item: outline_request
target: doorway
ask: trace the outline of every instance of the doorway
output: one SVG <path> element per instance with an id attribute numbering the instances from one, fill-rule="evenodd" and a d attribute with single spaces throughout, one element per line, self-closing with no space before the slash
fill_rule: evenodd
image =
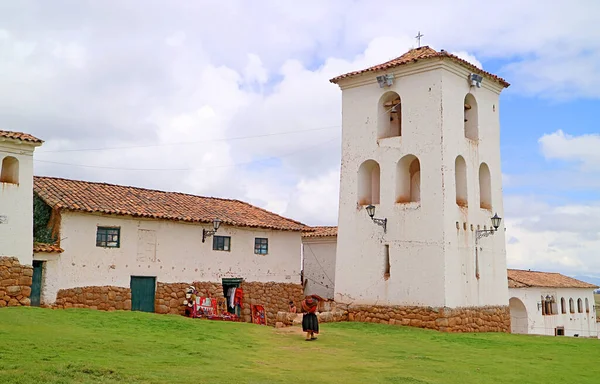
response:
<path id="1" fill-rule="evenodd" d="M 241 314 L 241 309 L 239 305 L 231 306 L 232 295 L 234 294 L 234 290 L 240 288 L 241 284 L 243 280 L 240 278 L 223 278 L 222 280 L 223 294 L 227 301 L 227 311 L 238 316 L 242 315 Z"/>
<path id="2" fill-rule="evenodd" d="M 131 311 L 155 312 L 155 297 L 156 277 L 138 276 L 131 276 L 130 284 L 131 294 Z"/>
<path id="3" fill-rule="evenodd" d="M 30 306 L 39 306 L 41 301 L 42 278 L 43 272 L 43 262 L 41 261 L 34 260 L 32 264 L 33 264 L 33 272 L 31 288 L 30 299 Z"/>

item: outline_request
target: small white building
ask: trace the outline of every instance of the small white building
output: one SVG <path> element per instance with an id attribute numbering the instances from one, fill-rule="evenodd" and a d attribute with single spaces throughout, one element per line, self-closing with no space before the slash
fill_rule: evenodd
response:
<path id="1" fill-rule="evenodd" d="M 61 291 L 73 295 L 86 295 L 86 288 L 90 297 L 103 291 L 98 287 L 109 286 L 130 290 L 134 308 L 138 292 L 145 297 L 141 310 L 154 311 L 156 301 L 157 308 L 172 299 L 167 295 L 175 295 L 176 302 L 167 310 L 172 312 L 181 310 L 182 295 L 181 284 L 196 282 L 209 283 L 225 292 L 232 286 L 239 287 L 242 282 L 259 284 L 257 300 L 273 311 L 287 309 L 287 301 L 301 299 L 300 257 L 301 233 L 309 228 L 302 224 L 240 201 L 108 184 L 49 177 L 34 177 L 36 217 L 48 217 L 47 224 L 35 227 L 36 236 L 50 234 L 55 242 L 53 246 L 38 244 L 35 259 L 43 264 L 41 304 L 53 305 Z M 102 299 L 102 308 L 118 308 L 109 296 Z M 158 293 L 157 288 L 170 284 L 178 291 Z M 220 225 L 214 234 L 214 219 L 220 220 Z M 98 306 L 92 302 L 85 301 L 87 306 Z M 27 206 L 32 206 L 30 196 Z"/>
<path id="2" fill-rule="evenodd" d="M 509 269 L 508 274 L 509 291 L 510 299 L 511 333 L 563 336 L 598 337 L 594 296 L 594 290 L 598 288 L 597 286 L 556 273 Z"/>
<path id="3" fill-rule="evenodd" d="M 304 232 L 302 236 L 302 265 L 304 292 L 307 296 L 315 294 L 326 299 L 334 299 L 334 291 L 336 260 L 337 236 L 337 227 L 333 226 L 319 226 L 311 227 L 312 231 Z"/>

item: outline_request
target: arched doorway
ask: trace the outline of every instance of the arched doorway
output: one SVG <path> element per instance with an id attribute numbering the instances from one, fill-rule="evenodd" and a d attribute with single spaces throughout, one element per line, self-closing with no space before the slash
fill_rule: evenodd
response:
<path id="1" fill-rule="evenodd" d="M 511 317 L 511 333 L 516 334 L 528 334 L 528 319 L 527 312 L 526 308 L 524 304 L 520 299 L 514 297 L 509 300 L 509 305 Z"/>

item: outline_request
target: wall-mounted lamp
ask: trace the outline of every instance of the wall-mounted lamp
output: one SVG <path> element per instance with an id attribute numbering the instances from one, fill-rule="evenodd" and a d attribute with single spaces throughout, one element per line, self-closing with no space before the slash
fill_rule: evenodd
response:
<path id="1" fill-rule="evenodd" d="M 375 207 L 374 205 L 370 205 L 366 207 L 366 210 L 369 216 L 373 221 L 375 223 L 383 227 L 384 231 L 385 234 L 386 232 L 387 222 L 387 218 L 382 219 L 374 217 L 375 213 Z"/>
<path id="2" fill-rule="evenodd" d="M 495 214 L 491 219 L 493 228 L 492 228 L 488 230 L 487 229 L 481 230 L 476 230 L 476 240 L 477 242 L 480 238 L 485 237 L 492 235 L 497 231 L 499 226 L 502 219 L 495 212 Z"/>
<path id="3" fill-rule="evenodd" d="M 537 303 L 538 311 L 542 308 L 542 303 L 540 302 Z"/>
<path id="4" fill-rule="evenodd" d="M 215 229 L 211 231 L 204 229 L 203 230 L 202 242 L 204 243 L 206 238 L 211 236 L 215 234 L 219 228 L 221 223 L 221 220 L 217 218 L 216 217 L 213 221 L 213 229 Z"/>
<path id="5" fill-rule="evenodd" d="M 384 88 L 386 86 L 390 86 L 393 84 L 394 76 L 393 74 L 388 74 L 384 75 L 381 75 L 376 77 L 378 83 L 380 87 L 380 88 Z"/>

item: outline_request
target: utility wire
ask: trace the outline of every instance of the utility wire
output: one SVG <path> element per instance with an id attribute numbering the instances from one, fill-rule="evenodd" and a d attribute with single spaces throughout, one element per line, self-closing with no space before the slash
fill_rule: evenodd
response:
<path id="1" fill-rule="evenodd" d="M 44 151 L 44 150 L 34 152 L 37 153 L 51 153 L 74 152 L 99 151 L 114 150 L 127 149 L 148 148 L 172 146 L 197 144 L 213 142 L 242 140 L 245 139 L 261 138 L 273 136 L 277 136 L 298 133 L 309 132 L 340 128 L 340 126 L 327 126 L 323 127 L 301 130 L 271 133 L 267 134 L 234 137 L 193 141 L 173 143 L 154 144 L 129 146 L 113 147 L 95 148 L 73 149 L 51 150 Z"/>
<path id="2" fill-rule="evenodd" d="M 314 146 L 308 148 L 277 156 L 270 157 L 247 162 L 237 163 L 225 165 L 220 165 L 197 168 L 128 168 L 114 167 L 100 166 L 81 164 L 66 163 L 43 160 L 34 159 L 34 161 L 41 163 L 88 168 L 113 170 L 132 171 L 181 171 L 204 170 L 216 168 L 220 168 L 233 167 L 243 165 L 247 165 L 290 156 L 303 152 L 309 151 L 338 139 L 338 137 L 326 141 Z"/>

